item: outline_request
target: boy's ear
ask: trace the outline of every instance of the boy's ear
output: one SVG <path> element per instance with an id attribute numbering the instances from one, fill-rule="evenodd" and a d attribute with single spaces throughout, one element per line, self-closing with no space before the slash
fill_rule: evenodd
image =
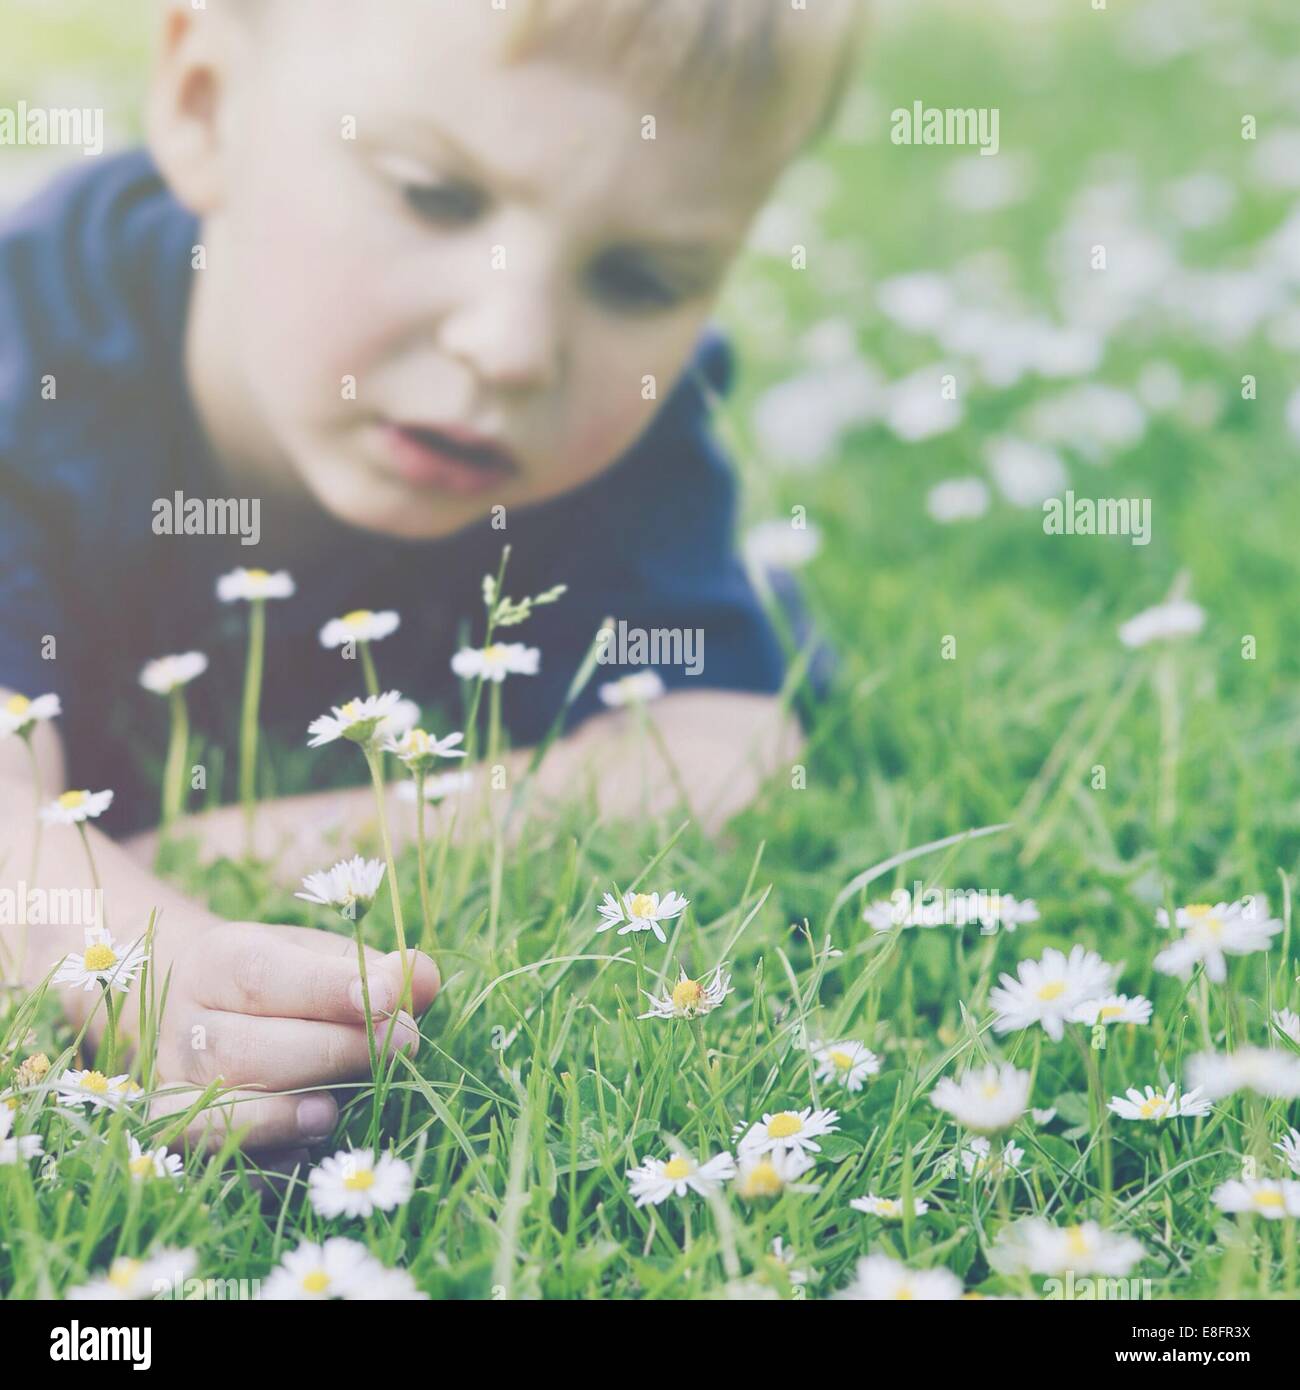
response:
<path id="1" fill-rule="evenodd" d="M 148 100 L 146 120 L 149 148 L 173 194 L 195 214 L 208 215 L 222 205 L 229 152 L 224 139 L 229 129 L 228 114 L 221 110 L 229 95 L 230 24 L 184 0 L 167 0 Z"/>

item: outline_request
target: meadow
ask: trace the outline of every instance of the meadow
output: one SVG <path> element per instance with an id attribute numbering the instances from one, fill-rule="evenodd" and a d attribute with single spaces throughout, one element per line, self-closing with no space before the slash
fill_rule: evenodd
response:
<path id="1" fill-rule="evenodd" d="M 462 825 L 394 866 L 406 939 L 436 943 L 444 989 L 422 1022 L 419 1058 L 377 1065 L 374 1083 L 348 1090 L 339 1130 L 308 1171 L 269 1180 L 240 1152 L 161 1154 L 178 1120 L 148 1118 L 149 1049 L 128 1064 L 141 1092 L 98 1105 L 58 1091 L 72 1069 L 127 1073 L 127 1060 L 80 1051 L 58 1010 L 58 984 L 0 1003 L 0 1280 L 6 1299 L 150 1291 L 156 1278 L 260 1281 L 262 1296 L 557 1299 L 1062 1297 L 1084 1279 L 1136 1279 L 1150 1298 L 1296 1298 L 1300 1194 L 1300 995 L 1292 902 L 1300 851 L 1300 622 L 1293 596 L 1300 511 L 1300 22 L 1283 0 L 1254 4 L 1005 4 L 886 6 L 837 132 L 794 170 L 761 223 L 720 311 L 741 356 L 741 381 L 717 419 L 742 475 L 751 563 L 793 565 L 838 666 L 827 698 L 813 701 L 796 651 L 787 696 L 808 727 L 802 759 L 712 839 L 683 808 L 631 824 L 604 824 L 583 797 L 545 821 L 521 797 L 514 834 L 486 816 Z M 79 73 L 126 93 L 142 61 L 142 32 L 85 4 L 58 27 L 5 0 L 0 23 L 25 37 L 0 67 L 0 103 L 35 69 L 63 92 Z M 388 872 L 358 923 L 274 886 L 264 865 L 232 861 L 201 871 L 177 845 L 173 873 L 228 917 L 330 926 L 392 950 L 398 937 Z M 889 112 L 914 102 L 1000 109 L 1000 153 L 891 143 Z M 1079 498 L 1147 500 L 1150 536 L 1048 533 L 1042 503 L 1069 490 Z M 916 886 L 984 892 L 987 920 L 901 924 L 892 894 Z M 305 745 L 279 765 L 308 767 Z"/>

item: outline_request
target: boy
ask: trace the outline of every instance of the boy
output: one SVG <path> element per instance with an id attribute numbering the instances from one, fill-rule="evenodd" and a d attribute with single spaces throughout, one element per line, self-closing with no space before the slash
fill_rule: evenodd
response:
<path id="1" fill-rule="evenodd" d="M 292 571 L 297 596 L 270 604 L 262 724 L 293 743 L 326 705 L 359 693 L 360 677 L 315 639 L 324 621 L 355 609 L 397 609 L 403 626 L 376 651 L 385 684 L 429 704 L 443 695 L 460 622 L 480 620 L 479 584 L 510 542 L 509 594 L 570 586 L 518 634 L 542 650 L 541 674 L 506 681 L 503 716 L 517 746 L 541 738 L 606 613 L 640 629 L 699 630 L 706 644 L 701 675 L 661 668 L 668 692 L 652 711 L 670 755 L 711 824 L 738 808 L 798 747 L 776 697 L 783 676 L 779 647 L 731 551 L 732 479 L 705 433 L 706 387 L 726 388 L 727 351 L 702 333 L 722 277 L 777 175 L 823 122 L 847 73 L 857 5 L 850 0 L 396 0 L 210 0 L 205 10 L 169 3 L 148 111 L 149 149 L 76 173 L 13 218 L 0 240 L 0 696 L 59 694 L 65 714 L 34 732 L 47 798 L 65 786 L 116 789 L 105 829 L 138 831 L 152 797 L 139 773 L 142 719 L 134 678 L 149 657 L 201 648 L 212 665 L 192 688 L 197 722 L 234 747 L 243 613 L 213 601 L 213 580 L 236 566 Z M 157 965 L 173 973 L 159 1066 L 165 1083 L 257 1087 L 235 1111 L 249 1147 L 288 1147 L 329 1134 L 337 1114 L 331 1095 L 306 1089 L 367 1074 L 357 975 L 347 938 L 297 928 L 221 922 L 150 875 L 145 855 L 89 830 L 111 922 L 140 925 L 158 908 Z M 593 780 L 605 814 L 640 811 L 643 795 L 616 776 L 622 717 L 599 709 L 590 688 L 539 775 L 542 792 Z M 320 827 L 361 825 L 370 793 L 362 789 L 282 799 L 259 812 L 259 850 L 288 873 L 321 866 Z M 20 738 L 0 739 L 0 877 L 15 882 L 32 858 L 34 778 Z M 159 503 L 176 498 L 257 500 L 257 535 L 158 534 Z M 42 838 L 39 883 L 67 888 L 89 880 L 75 831 L 50 825 Z M 39 930 L 24 963 L 29 984 L 81 941 L 79 929 Z M 235 808 L 191 823 L 209 853 L 240 849 Z M 396 1006 L 400 976 L 392 957 L 371 971 L 381 1013 Z M 421 957 L 413 985 L 417 1015 L 437 993 L 437 969 Z M 393 1043 L 415 1046 L 414 1020 L 398 1015 Z M 671 805 L 675 784 L 664 768 L 655 799 Z M 196 1053 L 188 1038 L 201 1023 L 213 1042 Z"/>

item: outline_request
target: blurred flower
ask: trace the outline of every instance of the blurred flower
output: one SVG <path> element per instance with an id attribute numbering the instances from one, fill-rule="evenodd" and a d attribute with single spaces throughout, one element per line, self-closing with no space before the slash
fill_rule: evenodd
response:
<path id="1" fill-rule="evenodd" d="M 935 333 L 949 316 L 955 305 L 953 286 L 947 277 L 937 272 L 920 271 L 901 274 L 881 281 L 876 286 L 877 302 L 882 312 L 899 327 L 915 334 Z"/>
<path id="2" fill-rule="evenodd" d="M 1204 625 L 1205 613 L 1199 606 L 1187 600 L 1174 600 L 1144 610 L 1122 625 L 1119 631 L 1120 640 L 1127 647 L 1140 648 L 1159 640 L 1169 640 L 1198 634 Z"/>
<path id="3" fill-rule="evenodd" d="M 97 987 L 110 987 L 125 994 L 131 988 L 136 974 L 149 958 L 143 937 L 128 946 L 115 942 L 104 928 L 89 928 L 84 931 L 85 950 L 68 954 L 61 963 L 53 978 L 52 984 L 91 991 Z"/>
<path id="4" fill-rule="evenodd" d="M 400 615 L 390 610 L 375 612 L 368 610 L 357 610 L 347 614 L 341 618 L 332 620 L 321 629 L 319 637 L 322 646 L 328 649 L 338 648 L 349 642 L 373 642 L 382 640 L 396 631 L 400 624 Z"/>
<path id="5" fill-rule="evenodd" d="M 1002 154 L 998 158 L 992 159 L 971 155 L 959 158 L 948 167 L 944 177 L 944 190 L 949 202 L 964 212 L 993 212 L 1023 201 L 1028 194 L 1032 184 L 1032 167 L 1026 155 Z"/>
<path id="6" fill-rule="evenodd" d="M 1290 1127 L 1287 1135 L 1274 1145 L 1293 1172 L 1300 1174 L 1300 1131 Z"/>
<path id="7" fill-rule="evenodd" d="M 26 737 L 38 722 L 46 722 L 60 715 L 62 711 L 59 696 L 55 694 L 45 694 L 32 699 L 15 693 L 0 704 L 0 738 L 15 734 Z"/>
<path id="8" fill-rule="evenodd" d="M 903 1215 L 903 1205 L 901 1199 L 881 1197 L 873 1194 L 869 1194 L 864 1197 L 852 1199 L 849 1205 L 854 1209 L 887 1221 L 900 1221 Z M 919 1199 L 914 1199 L 914 1214 L 919 1217 L 929 1210 L 928 1203 Z"/>
<path id="9" fill-rule="evenodd" d="M 1175 1085 L 1171 1083 L 1162 1094 L 1149 1085 L 1141 1093 L 1135 1088 L 1128 1088 L 1126 1098 L 1112 1097 L 1107 1108 L 1122 1119 L 1141 1121 L 1159 1121 L 1176 1117 L 1199 1116 L 1209 1113 L 1212 1103 L 1201 1094 L 1200 1088 L 1196 1088 L 1179 1096 Z"/>
<path id="10" fill-rule="evenodd" d="M 666 944 L 667 939 L 660 923 L 682 914 L 690 901 L 671 890 L 661 901 L 658 893 L 624 893 L 621 905 L 609 892 L 604 895 L 604 902 L 597 908 L 602 920 L 596 928 L 597 934 L 618 926 L 620 935 L 642 931 L 652 931 L 660 942 Z"/>
<path id="11" fill-rule="evenodd" d="M 962 1295 L 962 1282 L 950 1271 L 944 1268 L 915 1271 L 882 1253 L 858 1259 L 854 1280 L 832 1296 L 838 1300 L 865 1300 L 948 1301 L 960 1299 Z"/>
<path id="12" fill-rule="evenodd" d="M 1146 431 L 1146 414 L 1134 396 L 1123 390 L 1098 383 L 1082 383 L 1058 395 L 1038 401 L 1023 415 L 1023 426 L 1041 442 L 1069 448 L 1091 462 L 1102 462 L 1111 454 L 1128 450 L 1140 443 Z"/>
<path id="13" fill-rule="evenodd" d="M 798 1112 L 790 1110 L 764 1114 L 762 1120 L 753 1124 L 739 1141 L 739 1152 L 742 1158 L 750 1158 L 776 1151 L 796 1150 L 805 1153 L 819 1153 L 821 1147 L 815 1140 L 838 1130 L 838 1113 L 831 1109 L 815 1110 L 810 1106 Z"/>
<path id="14" fill-rule="evenodd" d="M 15 1118 L 14 1112 L 8 1105 L 0 1104 L 0 1166 L 16 1164 L 43 1155 L 42 1139 L 36 1135 L 11 1136 Z"/>
<path id="15" fill-rule="evenodd" d="M 192 1249 L 160 1249 L 144 1260 L 122 1256 L 114 1259 L 106 1274 L 84 1285 L 73 1287 L 66 1294 L 67 1300 L 113 1301 L 153 1299 L 170 1290 L 182 1287 L 197 1265 L 197 1256 Z"/>
<path id="16" fill-rule="evenodd" d="M 466 757 L 466 750 L 458 747 L 464 736 L 462 732 L 455 732 L 440 740 L 435 738 L 420 728 L 411 728 L 397 737 L 391 737 L 383 744 L 385 751 L 393 754 L 406 766 L 414 772 L 427 771 L 440 758 L 450 759 Z"/>
<path id="17" fill-rule="evenodd" d="M 1010 436 L 999 436 L 990 440 L 985 448 L 984 458 L 996 485 L 1006 500 L 1016 507 L 1030 508 L 1040 505 L 1044 500 L 1059 495 L 1069 482 L 1068 474 L 1059 456 L 1044 445 Z"/>
<path id="18" fill-rule="evenodd" d="M 1198 230 L 1217 224 L 1232 212 L 1237 200 L 1237 190 L 1231 181 L 1212 171 L 1197 171 L 1165 184 L 1162 197 L 1178 222 L 1185 227 Z"/>
<path id="19" fill-rule="evenodd" d="M 745 537 L 743 547 L 745 557 L 751 566 L 762 570 L 773 569 L 793 570 L 805 566 L 819 553 L 822 543 L 821 529 L 811 523 L 797 528 L 790 521 L 770 520 L 754 526 Z"/>
<path id="20" fill-rule="evenodd" d="M 1274 1220 L 1300 1216 L 1300 1182 L 1289 1180 L 1257 1179 L 1229 1180 L 1216 1188 L 1211 1195 L 1212 1202 L 1222 1210 L 1229 1213 L 1254 1212 L 1266 1219 Z"/>
<path id="21" fill-rule="evenodd" d="M 413 1174 L 409 1165 L 396 1157 L 387 1154 L 377 1157 L 369 1151 L 341 1150 L 312 1169 L 308 1182 L 309 1195 L 313 1208 L 324 1217 L 368 1217 L 376 1210 L 388 1211 L 408 1202 L 413 1192 Z"/>
<path id="22" fill-rule="evenodd" d="M 53 802 L 42 808 L 41 815 L 46 822 L 69 825 L 79 823 L 99 816 L 111 805 L 114 793 L 111 789 L 93 793 L 88 790 L 70 790 L 64 792 Z"/>
<path id="23" fill-rule="evenodd" d="M 140 686 L 153 693 L 164 696 L 189 683 L 208 669 L 208 658 L 201 652 L 193 651 L 183 654 L 164 657 L 148 662 L 142 670 L 139 678 Z"/>
<path id="24" fill-rule="evenodd" d="M 1000 1178 L 1009 1170 L 1018 1170 L 1025 1151 L 1010 1139 L 1004 1141 L 996 1159 L 992 1155 L 990 1140 L 982 1135 L 968 1141 L 961 1149 L 961 1160 L 964 1171 L 971 1177 Z"/>
<path id="25" fill-rule="evenodd" d="M 1076 1276 L 1090 1275 L 1123 1276 L 1146 1255 L 1141 1243 L 1131 1237 L 1106 1231 L 1093 1221 L 1061 1228 L 1042 1218 L 1029 1218 L 1004 1229 L 998 1239 L 999 1253 L 1012 1267 L 1029 1273 L 1058 1276 L 1070 1271 Z"/>
<path id="26" fill-rule="evenodd" d="M 303 1241 L 295 1250 L 284 1255 L 279 1266 L 272 1270 L 261 1290 L 260 1298 L 271 1301 L 310 1300 L 391 1301 L 423 1298 L 405 1271 L 387 1269 L 359 1242 L 343 1237 L 332 1237 L 320 1244 Z"/>
<path id="27" fill-rule="evenodd" d="M 927 513 L 934 521 L 943 524 L 977 519 L 987 513 L 990 503 L 990 493 L 986 484 L 974 476 L 947 480 L 932 487 L 927 493 L 925 505 Z"/>
<path id="28" fill-rule="evenodd" d="M 859 1041 L 850 1040 L 845 1042 L 818 1045 L 814 1050 L 813 1056 L 818 1065 L 816 1079 L 823 1082 L 841 1084 L 852 1093 L 862 1090 L 867 1077 L 879 1073 L 881 1066 L 880 1059 Z"/>
<path id="29" fill-rule="evenodd" d="M 1300 1016 L 1288 1009 L 1274 1010 L 1272 1018 L 1279 1030 L 1300 1046 Z"/>
<path id="30" fill-rule="evenodd" d="M 1152 1013 L 1152 1003 L 1143 996 L 1108 995 L 1098 999 L 1088 1000 L 1079 1005 L 1074 1012 L 1072 1020 L 1089 1026 L 1117 1024 L 1148 1024 Z"/>
<path id="31" fill-rule="evenodd" d="M 1000 1033 L 1023 1029 L 1038 1022 L 1053 1041 L 1060 1041 L 1064 1035 L 1064 1027 L 1079 1004 L 1109 992 L 1116 970 L 1095 953 L 1076 944 L 1068 956 L 1053 948 L 1046 949 L 1040 961 L 1022 960 L 1017 967 L 1017 978 L 1002 973 L 1000 986 L 990 991 L 989 1002 L 996 1012 L 995 1030 Z"/>
<path id="32" fill-rule="evenodd" d="M 1238 1090 L 1247 1089 L 1270 1099 L 1292 1099 L 1300 1096 L 1300 1058 L 1277 1049 L 1246 1046 L 1225 1054 L 1202 1052 L 1192 1057 L 1188 1064 L 1188 1079 L 1199 1089 L 1204 1090 L 1211 1100 L 1220 1100 Z"/>
<path id="33" fill-rule="evenodd" d="M 307 745 L 312 748 L 320 747 L 342 738 L 361 744 L 370 743 L 376 738 L 380 724 L 395 712 L 402 699 L 399 692 L 390 691 L 380 695 L 351 700 L 342 706 L 333 708 L 333 715 L 320 716 L 309 725 L 308 732 L 311 736 Z"/>
<path id="34" fill-rule="evenodd" d="M 814 468 L 835 453 L 847 432 L 870 423 L 879 415 L 882 395 L 882 380 L 878 369 L 856 356 L 830 367 L 824 366 L 771 387 L 758 398 L 753 411 L 753 429 L 759 452 L 774 463 L 796 468 Z"/>
<path id="35" fill-rule="evenodd" d="M 742 1198 L 749 1201 L 779 1197 L 786 1189 L 797 1192 L 811 1192 L 816 1190 L 815 1185 L 800 1183 L 801 1179 L 813 1165 L 812 1159 L 801 1150 L 777 1148 L 765 1153 L 754 1151 L 740 1153 L 735 1189 Z"/>
<path id="36" fill-rule="evenodd" d="M 426 777 L 424 783 L 424 798 L 426 802 L 437 802 L 449 796 L 465 792 L 474 784 L 474 773 L 467 771 L 440 774 Z M 405 780 L 397 785 L 396 794 L 399 800 L 412 804 L 417 801 L 417 792 L 413 781 Z"/>
<path id="37" fill-rule="evenodd" d="M 719 964 L 711 980 L 690 978 L 684 968 L 681 969 L 680 979 L 670 992 L 660 998 L 649 991 L 644 991 L 651 1004 L 650 1010 L 638 1017 L 642 1019 L 654 1018 L 671 1019 L 691 1019 L 705 1016 L 720 1005 L 732 989 L 730 976 Z"/>
<path id="38" fill-rule="evenodd" d="M 657 672 L 648 670 L 630 674 L 611 682 L 606 682 L 599 687 L 599 698 L 606 707 L 617 708 L 642 705 L 662 697 L 667 692 L 664 682 Z"/>
<path id="39" fill-rule="evenodd" d="M 528 647 L 521 643 L 494 643 L 482 649 L 463 648 L 452 657 L 451 664 L 453 672 L 462 679 L 484 679 L 499 684 L 510 674 L 537 675 L 539 669 L 540 649 Z"/>
<path id="40" fill-rule="evenodd" d="M 968 1070 L 959 1082 L 943 1077 L 929 1096 L 933 1105 L 951 1114 L 964 1127 L 979 1132 L 991 1133 L 1009 1128 L 1021 1118 L 1027 1105 L 1031 1081 L 1030 1074 L 1006 1063 Z"/>
<path id="41" fill-rule="evenodd" d="M 1031 923 L 1041 920 L 1035 899 L 1018 900 L 1012 895 L 997 894 L 988 899 L 988 915 L 981 909 L 980 918 L 982 925 L 989 927 L 1000 926 L 1008 932 L 1014 932 L 1019 925 Z"/>
<path id="42" fill-rule="evenodd" d="M 128 1170 L 133 1180 L 142 1181 L 152 1177 L 179 1179 L 183 1171 L 183 1158 L 177 1154 L 169 1154 L 163 1146 L 147 1152 L 134 1135 L 128 1135 L 129 1156 Z"/>
<path id="43" fill-rule="evenodd" d="M 306 876 L 302 881 L 305 892 L 297 892 L 294 896 L 308 902 L 332 908 L 350 921 L 359 922 L 368 913 L 379 890 L 386 868 L 383 860 L 368 860 L 358 855 L 334 865 L 331 869 Z"/>
<path id="44" fill-rule="evenodd" d="M 895 903 L 890 899 L 878 899 L 867 906 L 863 912 L 863 919 L 875 932 L 886 932 L 898 924 L 895 920 Z"/>
<path id="45" fill-rule="evenodd" d="M 896 437 L 905 443 L 919 443 L 957 428 L 965 417 L 961 403 L 945 390 L 944 376 L 955 375 L 949 365 L 936 363 L 916 371 L 887 387 L 884 415 L 885 424 Z"/>
<path id="46" fill-rule="evenodd" d="M 1282 930 L 1282 922 L 1249 910 L 1241 903 L 1211 905 L 1204 904 L 1191 905 L 1177 913 L 1178 925 L 1185 929 L 1181 939 L 1158 953 L 1154 960 L 1155 970 L 1187 980 L 1196 964 L 1203 963 L 1208 977 L 1213 983 L 1224 983 L 1227 973 L 1226 956 L 1248 954 L 1269 949 L 1272 937 Z"/>
<path id="47" fill-rule="evenodd" d="M 637 1208 L 649 1204 L 659 1205 L 670 1196 L 684 1197 L 690 1190 L 704 1197 L 716 1191 L 722 1182 L 734 1176 L 737 1168 L 730 1152 L 723 1152 L 701 1164 L 681 1153 L 673 1154 L 667 1161 L 651 1158 L 629 1170 L 627 1176 L 631 1193 L 636 1199 Z"/>
<path id="48" fill-rule="evenodd" d="M 1260 137 L 1254 151 L 1251 172 L 1257 185 L 1269 190 L 1282 191 L 1300 188 L 1300 127 L 1274 128 Z"/>
<path id="49" fill-rule="evenodd" d="M 241 600 L 250 601 L 273 599 L 287 599 L 295 593 L 294 582 L 286 570 L 270 573 L 263 569 L 247 569 L 240 567 L 218 579 L 216 589 L 218 600 L 227 603 Z"/>

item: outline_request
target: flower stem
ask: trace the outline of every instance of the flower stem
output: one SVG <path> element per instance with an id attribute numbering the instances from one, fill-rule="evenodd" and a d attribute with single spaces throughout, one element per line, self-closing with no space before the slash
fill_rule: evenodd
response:
<path id="1" fill-rule="evenodd" d="M 240 796 L 245 818 L 246 857 L 252 858 L 256 796 L 256 770 L 260 697 L 263 674 L 265 639 L 265 599 L 255 599 L 250 602 L 249 638 L 242 706 L 240 752 Z"/>
<path id="2" fill-rule="evenodd" d="M 184 799 L 184 764 L 189 741 L 187 708 L 182 688 L 178 686 L 170 693 L 171 727 L 163 780 L 162 824 L 165 831 L 181 813 Z"/>
<path id="3" fill-rule="evenodd" d="M 364 751 L 371 775 L 376 798 L 381 837 L 387 869 L 390 898 L 403 973 L 403 987 L 401 1005 L 408 1006 L 411 994 L 411 973 L 409 965 L 403 915 L 386 809 L 386 789 L 383 781 L 380 756 L 374 747 L 366 744 Z"/>
<path id="4" fill-rule="evenodd" d="M 413 773 L 417 800 L 417 860 L 421 907 L 423 920 L 422 949 L 431 953 L 435 948 L 434 924 L 430 906 L 429 889 L 426 866 L 425 784 L 426 776 L 424 771 Z"/>
<path id="5" fill-rule="evenodd" d="M 369 642 L 363 640 L 359 642 L 366 688 L 369 696 L 374 697 L 380 693 L 377 672 Z"/>

